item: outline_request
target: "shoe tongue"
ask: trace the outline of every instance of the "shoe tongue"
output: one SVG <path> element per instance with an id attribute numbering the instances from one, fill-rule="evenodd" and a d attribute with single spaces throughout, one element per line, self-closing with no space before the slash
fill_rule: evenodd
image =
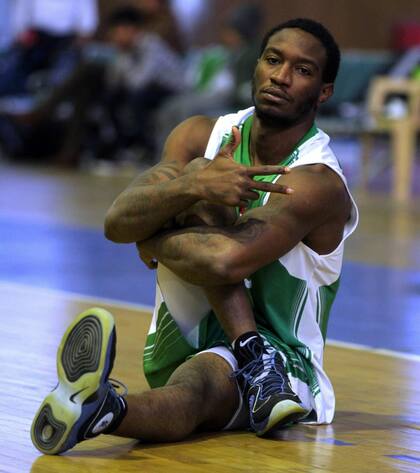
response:
<path id="1" fill-rule="evenodd" d="M 234 348 L 235 357 L 237 358 L 240 367 L 253 360 L 261 354 L 265 352 L 265 349 L 263 340 L 258 334 L 252 335 L 250 333 L 250 336 L 246 337 L 241 336 L 235 341 Z"/>

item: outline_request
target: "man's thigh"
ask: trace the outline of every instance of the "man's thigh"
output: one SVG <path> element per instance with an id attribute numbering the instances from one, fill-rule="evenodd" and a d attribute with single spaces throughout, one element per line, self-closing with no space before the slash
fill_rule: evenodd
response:
<path id="1" fill-rule="evenodd" d="M 242 406 L 242 401 L 236 379 L 232 376 L 233 372 L 231 364 L 223 357 L 211 352 L 203 352 L 196 355 L 189 359 L 175 370 L 169 379 L 167 385 L 177 385 L 181 384 L 188 387 L 200 405 L 202 410 L 201 423 L 198 430 L 222 430 L 231 423 L 232 419 L 236 418 Z"/>

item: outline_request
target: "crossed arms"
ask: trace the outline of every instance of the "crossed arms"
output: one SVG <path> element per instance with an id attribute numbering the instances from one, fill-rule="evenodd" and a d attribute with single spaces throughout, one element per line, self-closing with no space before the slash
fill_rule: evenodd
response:
<path id="1" fill-rule="evenodd" d="M 185 166 L 197 156 L 202 155 L 214 122 L 202 117 L 196 117 L 187 121 L 175 130 L 168 140 L 162 162 L 141 176 L 117 198 L 107 215 L 105 227 L 107 237 L 118 242 L 136 242 L 142 259 L 152 267 L 152 260 L 156 259 L 184 279 L 194 284 L 205 286 L 232 284 L 241 281 L 260 268 L 282 256 L 301 241 L 305 241 L 317 251 L 332 251 L 341 238 L 340 231 L 336 232 L 336 238 L 323 238 L 319 229 L 326 225 L 340 228 L 340 216 L 343 224 L 347 217 L 343 218 L 347 195 L 341 182 L 334 172 L 322 165 L 304 166 L 289 172 L 278 166 L 258 166 L 254 168 L 245 168 L 232 160 L 233 151 L 239 142 L 239 131 L 233 130 L 233 140 L 204 168 L 185 173 Z M 232 207 L 245 204 L 251 199 L 257 198 L 256 189 L 272 192 L 270 198 L 265 206 L 247 211 L 232 224 L 224 226 L 208 226 L 202 225 L 185 228 L 171 229 L 171 222 L 179 214 L 200 200 Z M 252 179 L 255 174 L 286 173 L 281 178 L 282 185 L 257 182 Z"/>

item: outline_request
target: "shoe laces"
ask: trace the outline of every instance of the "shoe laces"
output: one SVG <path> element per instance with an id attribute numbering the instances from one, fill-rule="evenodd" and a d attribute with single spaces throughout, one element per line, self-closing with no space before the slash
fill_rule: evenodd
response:
<path id="1" fill-rule="evenodd" d="M 231 376 L 237 378 L 242 376 L 246 383 L 250 379 L 256 376 L 261 369 L 261 364 L 265 365 L 263 357 L 264 353 L 264 348 L 256 344 L 254 344 L 248 349 L 252 358 L 248 363 L 241 368 L 233 372 Z"/>
<path id="2" fill-rule="evenodd" d="M 268 353 L 261 350 L 259 354 L 256 353 L 257 350 L 250 349 L 251 353 L 255 355 L 255 358 L 253 359 L 242 368 L 233 372 L 232 376 L 237 377 L 243 376 L 244 381 L 243 393 L 251 384 L 259 383 L 261 387 L 259 398 L 261 399 L 265 399 L 274 394 L 280 393 L 285 391 L 285 386 L 287 386 L 286 375 L 275 367 L 276 362 L 275 357 L 277 354 L 275 350 L 270 350 Z M 261 369 L 261 365 L 263 365 L 263 369 Z"/>
<path id="3" fill-rule="evenodd" d="M 128 389 L 126 385 L 122 382 L 118 380 L 112 378 L 108 378 L 108 381 L 109 383 L 114 389 L 117 393 L 119 395 L 123 397 L 125 397 L 128 393 Z"/>

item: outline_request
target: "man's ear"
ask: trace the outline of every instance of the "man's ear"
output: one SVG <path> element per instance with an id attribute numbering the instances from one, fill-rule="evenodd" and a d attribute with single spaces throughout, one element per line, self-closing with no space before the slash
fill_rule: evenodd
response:
<path id="1" fill-rule="evenodd" d="M 327 83 L 322 86 L 321 92 L 318 99 L 318 105 L 323 103 L 327 101 L 333 94 L 334 90 L 334 84 L 332 83 Z"/>

